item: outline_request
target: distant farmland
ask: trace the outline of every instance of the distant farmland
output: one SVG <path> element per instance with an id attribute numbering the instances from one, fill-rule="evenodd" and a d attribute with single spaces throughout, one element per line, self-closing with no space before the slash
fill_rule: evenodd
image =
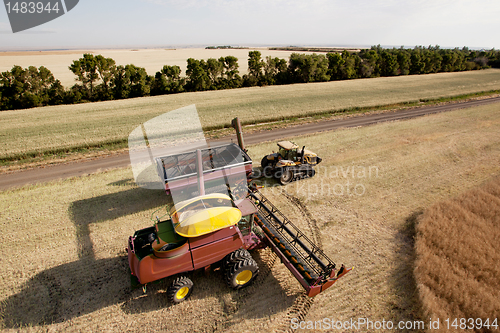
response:
<path id="1" fill-rule="evenodd" d="M 143 122 L 163 113 L 192 104 L 196 104 L 204 130 L 228 125 L 231 119 L 238 115 L 244 123 L 263 122 L 286 118 L 308 116 L 321 113 L 331 113 L 357 107 L 366 107 L 454 96 L 476 92 L 496 90 L 500 90 L 500 69 L 490 70 L 422 75 L 391 77 L 276 86 L 245 88 L 228 90 L 188 93 L 84 104 L 55 106 L 22 110 L 0 112 L 0 158 L 16 156 L 28 153 L 41 153 L 55 149 L 94 146 L 126 139 L 131 130 Z"/>
<path id="2" fill-rule="evenodd" d="M 415 271 L 419 294 L 427 318 L 440 319 L 441 332 L 447 331 L 448 325 L 453 330 L 453 318 L 458 318 L 458 327 L 485 332 L 496 331 L 494 327 L 482 326 L 485 324 L 490 325 L 496 323 L 499 328 L 500 311 L 500 178 L 496 178 L 480 187 L 468 191 L 454 199 L 438 203 L 426 210 L 417 225 L 416 253 L 417 257 Z M 460 322 L 460 318 L 467 318 L 466 322 Z"/>

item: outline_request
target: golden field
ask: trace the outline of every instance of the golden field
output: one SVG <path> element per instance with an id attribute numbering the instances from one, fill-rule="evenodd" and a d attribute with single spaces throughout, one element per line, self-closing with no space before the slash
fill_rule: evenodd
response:
<path id="1" fill-rule="evenodd" d="M 344 110 L 349 108 L 366 107 L 454 96 L 484 91 L 500 90 L 500 69 L 453 73 L 444 73 L 416 76 L 406 76 L 277 86 L 244 88 L 231 90 L 188 93 L 74 105 L 53 106 L 33 109 L 0 112 L 0 158 L 15 157 L 26 153 L 35 154 L 65 148 L 78 148 L 125 140 L 130 132 L 141 123 L 166 112 L 189 105 L 196 104 L 204 130 L 228 126 L 231 119 L 238 115 L 244 123 L 255 123 L 295 117 L 301 117 Z"/>
<path id="2" fill-rule="evenodd" d="M 414 321 L 425 320 L 413 272 L 416 256 L 414 248 L 415 222 L 426 207 L 464 192 L 500 173 L 500 104 L 493 104 L 409 120 L 293 138 L 296 143 L 303 144 L 323 158 L 315 177 L 280 187 L 266 187 L 262 192 L 339 264 L 344 263 L 355 268 L 330 289 L 308 302 L 303 299 L 300 285 L 285 268 L 266 251 L 254 255 L 262 270 L 253 285 L 239 292 L 229 290 L 219 271 L 212 272 L 207 278 L 202 272 L 193 274 L 195 289 L 190 299 L 176 306 L 166 303 L 165 283 L 149 286 L 145 296 L 140 289 L 131 292 L 124 249 L 129 235 L 138 229 L 151 225 L 150 215 L 167 201 L 164 192 L 139 189 L 133 184 L 131 170 L 127 168 L 12 190 L 0 192 L 2 266 L 0 272 L 1 327 L 6 331 L 79 331 L 256 332 L 287 331 L 291 326 L 290 319 L 299 316 L 312 321 L 328 318 L 344 321 L 363 317 L 371 320 Z M 274 142 L 250 146 L 249 154 L 257 161 L 276 147 Z M 390 79 L 398 83 L 411 77 Z M 300 209 L 293 201 L 302 203 Z"/>
<path id="3" fill-rule="evenodd" d="M 472 189 L 454 198 L 435 204 L 427 209 L 419 219 L 416 228 L 416 259 L 415 272 L 420 297 L 426 317 L 431 318 L 435 321 L 439 318 L 441 325 L 441 332 L 446 332 L 448 327 L 465 329 L 471 331 L 495 332 L 495 328 L 484 325 L 499 325 L 500 309 L 500 269 L 498 265 L 500 258 L 500 196 L 500 178 L 497 177 L 477 188 Z M 460 320 L 454 322 L 455 317 Z M 433 332 L 438 330 L 427 330 Z"/>

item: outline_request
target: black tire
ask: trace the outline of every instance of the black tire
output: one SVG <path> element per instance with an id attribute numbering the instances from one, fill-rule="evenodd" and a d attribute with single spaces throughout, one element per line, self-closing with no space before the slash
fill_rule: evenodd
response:
<path id="1" fill-rule="evenodd" d="M 270 162 L 267 158 L 267 156 L 264 156 L 261 161 L 262 175 L 266 177 L 268 177 L 272 175 L 272 165 L 271 167 Z"/>
<path id="2" fill-rule="evenodd" d="M 283 185 L 285 185 L 289 183 L 293 180 L 293 173 L 292 171 L 288 169 L 284 169 L 281 173 L 279 179 L 280 183 Z"/>
<path id="3" fill-rule="evenodd" d="M 269 162 L 269 159 L 268 161 L 267 156 L 264 156 L 261 161 L 261 165 L 262 169 L 263 169 L 268 166 Z"/>
<path id="4" fill-rule="evenodd" d="M 315 171 L 314 169 L 310 169 L 310 171 L 309 169 L 307 173 L 308 177 L 312 178 L 310 177 L 313 177 L 315 175 Z"/>
<path id="5" fill-rule="evenodd" d="M 232 252 L 224 257 L 222 261 L 222 267 L 226 273 L 230 267 L 231 267 L 234 262 L 240 259 L 245 258 L 252 258 L 251 254 L 245 249 L 242 248 Z"/>
<path id="6" fill-rule="evenodd" d="M 187 299 L 191 295 L 193 287 L 193 282 L 187 277 L 183 276 L 175 279 L 172 283 L 167 290 L 167 295 L 169 300 L 174 303 L 179 303 Z"/>
<path id="7" fill-rule="evenodd" d="M 259 271 L 258 265 L 253 258 L 240 258 L 231 264 L 226 274 L 226 281 L 233 289 L 237 290 L 245 287 L 251 284 L 255 278 Z"/>

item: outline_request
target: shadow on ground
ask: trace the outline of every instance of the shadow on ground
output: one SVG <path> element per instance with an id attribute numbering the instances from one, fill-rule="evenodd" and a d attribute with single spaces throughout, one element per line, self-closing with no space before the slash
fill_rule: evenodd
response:
<path id="1" fill-rule="evenodd" d="M 69 214 L 76 227 L 76 235 L 79 258 L 94 257 L 94 250 L 90 235 L 89 225 L 93 223 L 97 223 L 115 219 L 143 211 L 163 207 L 167 202 L 165 192 L 161 190 L 151 190 L 140 188 L 133 188 L 124 191 L 81 200 L 73 202 L 69 208 Z M 124 244 L 127 241 L 123 240 Z"/>
<path id="2" fill-rule="evenodd" d="M 414 274 L 414 270 L 416 257 L 415 248 L 416 224 L 419 218 L 422 214 L 424 210 L 417 210 L 405 219 L 404 225 L 399 231 L 396 236 L 396 241 L 398 245 L 398 249 L 396 259 L 397 265 L 391 276 L 391 283 L 398 297 L 398 301 L 390 305 L 394 314 L 393 322 L 396 323 L 400 321 L 422 321 L 421 304 L 418 295 L 417 285 Z"/>
<path id="3" fill-rule="evenodd" d="M 96 259 L 90 231 L 89 224 L 103 222 L 165 205 L 166 199 L 164 191 L 134 188 L 119 192 L 73 202 L 69 208 L 69 213 L 76 227 L 79 260 L 42 271 L 25 283 L 20 292 L 6 299 L 0 306 L 4 326 L 8 328 L 17 328 L 27 326 L 36 326 L 63 322 L 101 309 L 113 305 L 121 304 L 122 311 L 128 314 L 141 313 L 159 310 L 172 306 L 167 302 L 166 290 L 173 277 L 157 284 L 149 284 L 145 296 L 141 289 L 130 290 L 130 272 L 125 254 L 113 258 Z M 244 295 L 255 294 L 253 297 L 263 300 L 269 297 L 266 292 L 269 288 L 279 291 L 282 287 L 279 282 L 271 275 L 260 274 L 253 285 L 241 291 L 233 291 L 225 284 L 222 271 L 214 271 L 208 276 L 199 271 L 191 273 L 195 287 L 192 298 L 197 299 L 216 296 L 224 303 L 228 294 L 236 301 L 236 307 L 228 310 L 226 315 L 236 312 L 241 304 L 248 304 Z M 271 301 L 275 306 L 266 308 L 266 302 L 261 303 L 259 311 L 248 312 L 248 316 L 267 316 L 294 303 L 292 299 L 282 291 Z M 257 253 L 256 259 L 262 268 L 265 264 Z M 120 182 L 112 185 L 117 186 L 128 185 Z M 264 279 L 266 288 L 261 288 Z"/>

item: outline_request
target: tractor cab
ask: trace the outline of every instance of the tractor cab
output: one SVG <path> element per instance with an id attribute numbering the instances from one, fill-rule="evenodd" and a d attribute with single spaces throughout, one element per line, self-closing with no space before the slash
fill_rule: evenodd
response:
<path id="1" fill-rule="evenodd" d="M 277 143 L 279 149 L 278 153 L 281 158 L 285 160 L 289 160 L 294 162 L 298 162 L 298 157 L 297 150 L 299 146 L 292 142 L 288 141 L 281 141 Z"/>

